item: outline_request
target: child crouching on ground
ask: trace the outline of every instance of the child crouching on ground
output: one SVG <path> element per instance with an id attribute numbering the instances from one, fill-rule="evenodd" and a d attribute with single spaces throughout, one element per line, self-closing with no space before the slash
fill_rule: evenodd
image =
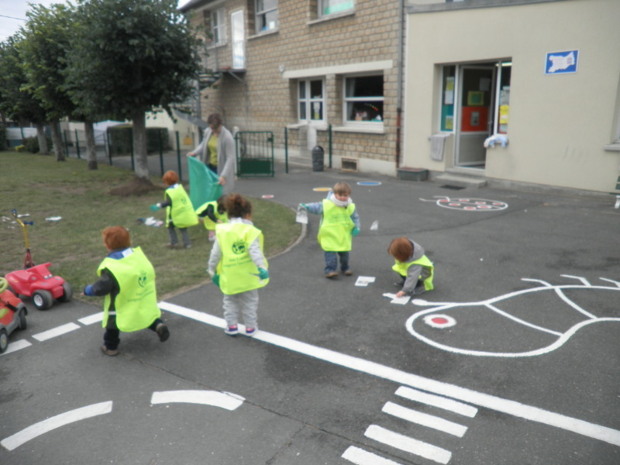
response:
<path id="1" fill-rule="evenodd" d="M 131 247 L 129 230 L 121 226 L 110 226 L 102 231 L 103 244 L 109 252 L 97 269 L 98 280 L 94 283 L 86 286 L 82 294 L 88 296 L 104 296 L 102 325 L 105 329 L 104 340 L 101 350 L 105 355 L 114 356 L 119 353 L 120 331 L 131 332 L 147 328 L 155 331 L 162 342 L 166 341 L 170 334 L 167 325 L 162 321 L 156 293 L 155 274 L 153 266 L 139 247 Z"/>
<path id="2" fill-rule="evenodd" d="M 163 175 L 162 180 L 167 187 L 164 194 L 164 202 L 158 203 L 151 206 L 151 210 L 155 211 L 160 208 L 166 208 L 166 226 L 168 229 L 170 241 L 167 247 L 172 248 L 176 248 L 178 241 L 175 227 L 180 230 L 185 248 L 190 248 L 191 246 L 187 228 L 198 224 L 198 217 L 194 210 L 190 199 L 182 184 L 180 184 L 178 176 L 175 171 L 169 170 Z"/>
<path id="3" fill-rule="evenodd" d="M 406 237 L 399 237 L 392 240 L 388 248 L 388 253 L 395 258 L 395 262 L 392 268 L 401 278 L 400 282 L 395 284 L 402 288 L 396 295 L 396 297 L 402 297 L 406 295 L 418 295 L 428 291 L 433 290 L 434 266 L 425 254 L 424 249 L 418 244 L 412 240 Z"/>
<path id="4" fill-rule="evenodd" d="M 263 234 L 258 228 L 254 227 L 252 221 L 252 206 L 250 202 L 239 194 L 228 194 L 224 200 L 229 222 L 216 224 L 216 238 L 211 251 L 207 269 L 213 281 L 220 289 L 223 294 L 223 310 L 226 323 L 225 334 L 235 337 L 238 333 L 238 322 L 242 314 L 246 336 L 252 336 L 258 331 L 257 320 L 257 312 L 259 300 L 258 289 L 267 285 L 269 281 L 268 264 L 263 251 Z"/>
<path id="5" fill-rule="evenodd" d="M 339 258 L 341 272 L 346 276 L 352 275 L 349 264 L 349 255 L 352 248 L 352 237 L 358 235 L 360 230 L 360 222 L 356 207 L 350 196 L 351 188 L 347 182 L 337 182 L 327 198 L 320 202 L 305 204 L 299 204 L 310 213 L 322 215 L 317 238 L 320 245 L 324 252 L 325 265 L 324 272 L 326 278 L 335 278 L 338 274 L 338 260 Z"/>
<path id="6" fill-rule="evenodd" d="M 224 203 L 225 195 L 222 195 L 215 201 L 206 202 L 196 210 L 199 220 L 203 222 L 204 226 L 208 231 L 208 237 L 209 241 L 215 241 L 215 228 L 217 223 L 224 223 L 228 221 L 228 215 L 227 215 Z"/>

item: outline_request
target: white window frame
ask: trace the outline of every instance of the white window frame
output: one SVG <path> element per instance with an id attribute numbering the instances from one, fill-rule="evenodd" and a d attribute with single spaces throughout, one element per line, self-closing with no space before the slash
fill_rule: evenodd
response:
<path id="1" fill-rule="evenodd" d="M 373 73 L 371 74 L 367 74 L 345 75 L 342 82 L 343 88 L 342 94 L 343 98 L 343 125 L 351 127 L 358 127 L 383 129 L 383 122 L 385 115 L 385 82 L 383 82 L 383 95 L 379 96 L 360 96 L 356 97 L 347 95 L 347 84 L 350 79 L 355 79 L 367 77 L 379 77 L 384 81 L 384 73 Z M 376 119 L 364 120 L 349 119 L 349 104 L 361 103 L 359 102 L 368 102 L 369 107 L 369 111 L 372 115 L 373 110 L 372 106 L 372 102 L 380 103 L 383 108 L 380 115 L 381 119 L 379 120 Z"/>
<path id="2" fill-rule="evenodd" d="M 259 10 L 259 4 L 261 0 L 255 0 L 255 29 L 257 34 L 263 33 L 271 31 L 278 29 L 278 2 L 279 1 L 275 0 L 275 7 Z M 275 20 L 273 25 L 268 24 L 266 20 L 266 15 L 273 12 L 275 12 Z M 265 27 L 261 28 L 261 23 L 265 23 Z"/>
<path id="3" fill-rule="evenodd" d="M 326 119 L 326 95 L 325 80 L 320 77 L 315 78 L 301 79 L 297 82 L 297 112 L 299 122 L 310 123 L 310 124 L 325 123 Z M 311 84 L 317 82 L 321 82 L 321 97 L 312 96 L 311 91 Z M 321 107 L 321 118 L 313 118 L 313 106 L 319 104 Z M 301 109 L 302 103 L 305 105 L 306 113 L 305 117 L 302 118 Z M 304 96 L 301 95 L 301 89 L 302 85 L 304 89 Z"/>
<path id="4" fill-rule="evenodd" d="M 218 8 L 210 12 L 210 22 L 212 37 L 212 41 L 211 46 L 218 46 L 223 45 L 227 42 L 226 31 L 226 12 L 224 8 Z"/>
<path id="5" fill-rule="evenodd" d="M 326 17 L 337 14 L 348 12 L 354 10 L 355 6 L 355 0 L 318 0 L 318 18 Z"/>

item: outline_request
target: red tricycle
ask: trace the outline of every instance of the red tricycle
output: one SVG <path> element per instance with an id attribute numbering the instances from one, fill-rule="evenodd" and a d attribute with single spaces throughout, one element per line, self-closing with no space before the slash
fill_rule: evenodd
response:
<path id="1" fill-rule="evenodd" d="M 26 329 L 27 325 L 26 314 L 27 316 L 27 309 L 23 302 L 8 289 L 8 281 L 4 278 L 0 278 L 0 353 L 4 353 L 8 346 L 8 337 L 15 329 Z"/>
<path id="2" fill-rule="evenodd" d="M 53 306 L 55 299 L 64 302 L 71 300 L 72 296 L 72 289 L 69 283 L 62 278 L 57 276 L 53 276 L 49 270 L 50 262 L 35 266 L 30 252 L 27 225 L 34 223 L 22 221 L 17 214 L 16 210 L 12 210 L 12 214 L 23 231 L 26 250 L 26 254 L 24 262 L 24 269 L 11 272 L 5 275 L 10 286 L 14 293 L 21 296 L 32 297 L 35 307 L 40 310 L 46 310 Z"/>

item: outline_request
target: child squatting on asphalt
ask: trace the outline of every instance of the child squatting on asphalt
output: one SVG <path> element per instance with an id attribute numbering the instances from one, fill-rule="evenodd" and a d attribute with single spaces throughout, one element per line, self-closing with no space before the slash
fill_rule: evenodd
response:
<path id="1" fill-rule="evenodd" d="M 229 222 L 216 224 L 216 236 L 208 262 L 207 271 L 223 294 L 223 312 L 226 323 L 225 334 L 232 336 L 237 336 L 239 318 L 242 314 L 246 336 L 254 336 L 258 330 L 257 319 L 257 312 L 259 300 L 258 289 L 267 285 L 269 281 L 268 263 L 264 255 L 263 233 L 252 224 L 252 204 L 239 194 L 230 193 L 224 200 Z"/>
<path id="2" fill-rule="evenodd" d="M 406 237 L 399 237 L 392 240 L 388 248 L 388 253 L 396 260 L 392 268 L 400 277 L 400 281 L 394 284 L 402 289 L 396 295 L 396 297 L 402 297 L 406 295 L 418 295 L 428 291 L 433 290 L 434 266 L 425 254 L 424 249 L 418 244 L 412 240 Z"/>
<path id="3" fill-rule="evenodd" d="M 176 248 L 178 241 L 175 227 L 180 230 L 185 248 L 190 248 L 191 244 L 188 233 L 187 228 L 198 224 L 199 221 L 190 199 L 182 184 L 179 183 L 179 177 L 175 171 L 169 170 L 163 175 L 162 180 L 167 187 L 164 193 L 164 202 L 158 203 L 150 206 L 151 211 L 155 211 L 161 208 L 166 208 L 166 226 L 168 229 L 170 241 L 167 247 L 172 248 Z"/>
<path id="4" fill-rule="evenodd" d="M 335 278 L 338 274 L 338 258 L 340 261 L 340 270 L 346 276 L 352 276 L 349 264 L 349 256 L 352 249 L 352 238 L 360 233 L 360 220 L 354 203 L 351 198 L 351 186 L 345 182 L 337 182 L 326 198 L 320 202 L 299 205 L 310 213 L 322 215 L 317 238 L 320 245 L 324 252 L 325 265 L 324 272 L 326 278 Z"/>
<path id="5" fill-rule="evenodd" d="M 151 263 L 139 247 L 131 247 L 129 230 L 121 226 L 109 226 L 102 231 L 103 244 L 109 252 L 97 269 L 98 280 L 84 288 L 83 294 L 87 296 L 104 296 L 102 325 L 105 329 L 103 345 L 100 350 L 107 356 L 117 356 L 120 342 L 120 331 L 131 332 L 148 328 L 157 333 L 161 342 L 167 341 L 170 334 L 167 325 L 162 321 L 156 293 L 155 272 Z"/>

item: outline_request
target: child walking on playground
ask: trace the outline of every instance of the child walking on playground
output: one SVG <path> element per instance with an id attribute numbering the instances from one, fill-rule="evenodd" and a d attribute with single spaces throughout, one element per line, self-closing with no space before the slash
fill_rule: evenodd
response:
<path id="1" fill-rule="evenodd" d="M 202 221 L 204 226 L 208 231 L 208 237 L 209 241 L 215 241 L 215 230 L 216 224 L 228 222 L 228 215 L 227 215 L 224 203 L 225 195 L 221 195 L 216 201 L 207 202 L 200 206 L 196 211 L 200 221 Z"/>
<path id="2" fill-rule="evenodd" d="M 235 336 L 239 333 L 238 324 L 241 315 L 245 326 L 245 335 L 254 336 L 258 330 L 257 319 L 257 312 L 259 300 L 258 289 L 267 285 L 269 281 L 268 263 L 264 255 L 263 233 L 252 224 L 252 204 L 239 194 L 228 194 L 223 202 L 230 222 L 217 224 L 215 228 L 216 236 L 209 259 L 207 270 L 213 281 L 220 289 L 223 294 L 223 311 L 226 322 L 225 334 Z"/>
<path id="3" fill-rule="evenodd" d="M 111 226 L 102 230 L 102 239 L 108 253 L 97 269 L 98 280 L 84 288 L 83 294 L 87 296 L 105 296 L 102 325 L 105 329 L 104 340 L 101 350 L 107 356 L 117 356 L 120 342 L 120 331 L 131 332 L 148 328 L 157 333 L 161 342 L 167 341 L 170 333 L 167 325 L 162 321 L 156 293 L 155 272 L 151 263 L 139 247 L 132 248 L 129 231 L 121 226 Z"/>
<path id="4" fill-rule="evenodd" d="M 325 277 L 331 279 L 338 276 L 338 259 L 340 262 L 340 270 L 346 276 L 352 275 L 349 264 L 349 256 L 352 249 L 352 238 L 360 233 L 360 222 L 356 207 L 351 198 L 351 186 L 345 182 L 337 182 L 326 198 L 320 202 L 299 205 L 312 214 L 322 215 L 317 238 L 320 245 L 324 252 L 325 265 L 324 270 Z"/>
<path id="5" fill-rule="evenodd" d="M 162 180 L 167 187 L 164 194 L 164 202 L 158 203 L 151 206 L 151 210 L 155 211 L 160 208 L 166 208 L 166 226 L 168 230 L 170 242 L 166 247 L 173 248 L 177 248 L 178 239 L 176 229 L 179 228 L 185 248 L 190 248 L 191 244 L 187 228 L 198 224 L 198 216 L 194 210 L 190 199 L 182 184 L 179 181 L 178 175 L 175 171 L 169 170 L 163 175 Z"/>
<path id="6" fill-rule="evenodd" d="M 392 240 L 388 248 L 388 253 L 396 260 L 392 268 L 399 276 L 400 280 L 396 285 L 402 289 L 395 296 L 402 297 L 406 295 L 418 295 L 434 289 L 433 279 L 434 277 L 434 265 L 425 254 L 425 250 L 418 244 L 411 239 L 404 237 L 399 237 Z"/>

